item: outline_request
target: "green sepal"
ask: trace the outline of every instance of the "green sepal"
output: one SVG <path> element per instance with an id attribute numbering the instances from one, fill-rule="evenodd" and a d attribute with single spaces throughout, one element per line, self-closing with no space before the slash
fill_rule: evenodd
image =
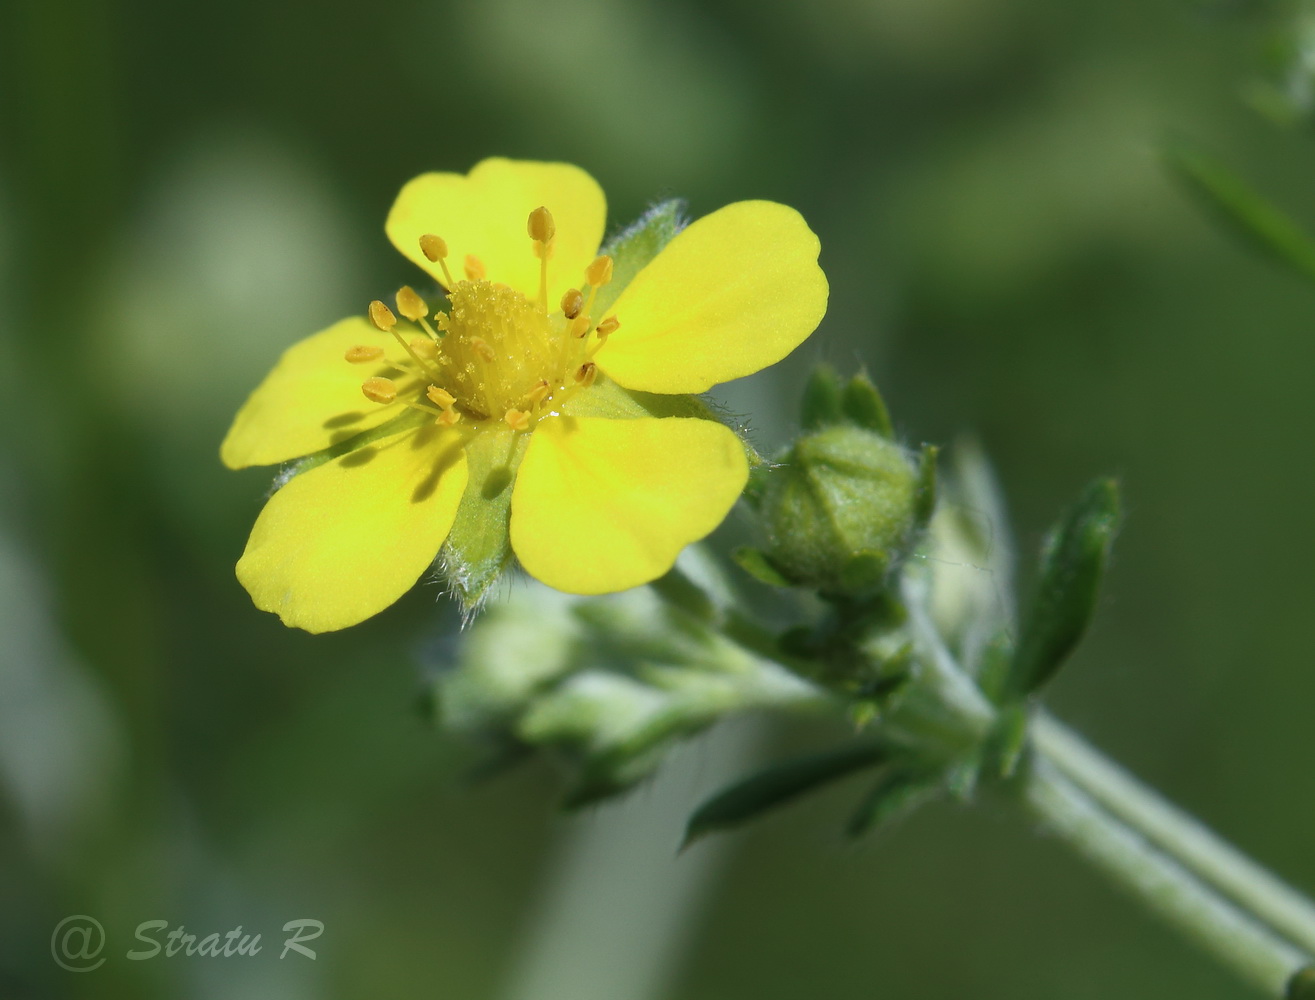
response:
<path id="1" fill-rule="evenodd" d="M 612 280 L 598 290 L 591 314 L 602 319 L 632 279 L 685 227 L 686 202 L 680 199 L 672 199 L 655 204 L 635 222 L 606 242 L 599 252 L 613 258 Z"/>
<path id="2" fill-rule="evenodd" d="M 791 581 L 774 566 L 767 555 L 760 550 L 749 547 L 740 547 L 731 552 L 732 559 L 746 572 L 760 582 L 773 587 L 792 587 Z"/>
<path id="3" fill-rule="evenodd" d="M 773 468 L 772 464 L 761 459 L 755 452 L 751 458 L 751 464 L 748 479 L 741 498 L 755 510 L 758 510 L 768 487 Z M 755 456 L 758 460 L 754 461 Z"/>
<path id="4" fill-rule="evenodd" d="M 816 431 L 840 422 L 843 418 L 842 403 L 844 390 L 837 372 L 828 365 L 817 365 L 812 370 L 805 385 L 800 404 L 800 422 L 804 431 Z"/>
<path id="5" fill-rule="evenodd" d="M 1286 214 L 1260 194 L 1247 182 L 1216 159 L 1202 152 L 1179 145 L 1172 145 L 1166 151 L 1166 159 L 1171 169 L 1205 208 L 1236 236 L 1264 255 L 1292 269 L 1308 280 L 1315 280 L 1315 240 Z"/>
<path id="6" fill-rule="evenodd" d="M 1118 523 L 1120 508 L 1117 483 L 1111 479 L 1099 479 L 1089 486 L 1053 532 L 1042 554 L 1040 575 L 1032 603 L 1025 618 L 1000 696 L 1003 703 L 1027 696 L 1051 679 L 1082 637 L 1094 612 L 1098 591 Z"/>
<path id="7" fill-rule="evenodd" d="M 939 772 L 910 766 L 896 766 L 883 774 L 863 798 L 850 816 L 845 828 L 846 835 L 852 838 L 861 837 L 910 813 L 919 806 L 943 793 L 943 778 Z"/>
<path id="8" fill-rule="evenodd" d="M 285 463 L 280 468 L 275 480 L 275 489 L 280 488 L 297 475 L 319 466 L 381 439 L 419 427 L 429 422 L 425 415 L 413 410 L 406 409 L 391 420 L 372 428 L 347 437 L 324 449 Z"/>
<path id="9" fill-rule="evenodd" d="M 849 558 L 842 568 L 840 574 L 842 596 L 861 594 L 873 594 L 879 591 L 885 583 L 890 564 L 890 559 L 887 553 L 860 552 Z"/>
<path id="10" fill-rule="evenodd" d="M 586 392 L 577 393 L 569 398 L 561 408 L 561 413 L 566 416 L 595 417 L 614 419 L 683 417 L 701 419 L 729 425 L 703 398 L 691 395 L 661 394 L 626 389 L 600 373 L 594 385 Z M 763 459 L 745 439 L 744 434 L 731 427 L 740 438 L 752 467 L 763 465 Z"/>
<path id="11" fill-rule="evenodd" d="M 874 382 L 865 373 L 861 372 L 851 378 L 844 388 L 841 406 L 843 417 L 851 423 L 879 434 L 889 439 L 894 439 L 894 429 L 888 409 Z"/>
<path id="12" fill-rule="evenodd" d="M 436 562 L 438 572 L 467 618 L 475 612 L 512 560 L 509 532 L 510 503 L 515 474 L 530 436 L 509 429 L 487 428 L 471 436 L 465 448 L 468 479 L 452 528 Z"/>
<path id="13" fill-rule="evenodd" d="M 698 807 L 688 822 L 682 848 L 710 833 L 733 828 L 847 775 L 884 763 L 889 757 L 888 749 L 878 744 L 864 743 L 796 758 L 773 766 L 726 788 Z"/>

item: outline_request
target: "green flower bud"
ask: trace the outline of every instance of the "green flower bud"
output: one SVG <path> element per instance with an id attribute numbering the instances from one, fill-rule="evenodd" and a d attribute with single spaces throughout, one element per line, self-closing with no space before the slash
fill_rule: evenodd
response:
<path id="1" fill-rule="evenodd" d="M 924 453 L 921 469 L 904 448 L 876 432 L 846 422 L 798 438 L 764 480 L 759 507 L 767 533 L 766 559 L 785 581 L 832 595 L 861 596 L 878 592 L 908 552 L 929 511 L 933 454 Z"/>

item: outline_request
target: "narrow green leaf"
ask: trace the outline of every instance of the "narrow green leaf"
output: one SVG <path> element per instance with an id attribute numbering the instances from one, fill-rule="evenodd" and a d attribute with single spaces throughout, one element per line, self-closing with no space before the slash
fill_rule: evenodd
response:
<path id="1" fill-rule="evenodd" d="M 816 431 L 840 422 L 843 418 L 842 401 L 844 392 L 838 375 L 834 369 L 827 365 L 818 365 L 813 368 L 805 385 L 801 401 L 800 418 L 802 428 L 806 431 Z"/>
<path id="2" fill-rule="evenodd" d="M 1111 479 L 1099 479 L 1090 485 L 1056 528 L 1042 554 L 1040 578 L 1030 608 L 1024 620 L 1017 645 L 1001 692 L 1003 702 L 1024 697 L 1050 680 L 1080 640 L 1094 612 L 1098 591 L 1120 514 L 1118 485 Z"/>
<path id="3" fill-rule="evenodd" d="M 725 789 L 699 806 L 688 822 L 683 847 L 707 834 L 732 828 L 847 775 L 883 763 L 888 757 L 888 751 L 878 744 L 860 744 L 797 758 L 771 767 Z"/>
<path id="4" fill-rule="evenodd" d="M 846 825 L 846 834 L 852 838 L 857 838 L 906 815 L 943 792 L 943 779 L 939 773 L 908 766 L 894 768 L 883 774 L 860 802 Z"/>
<path id="5" fill-rule="evenodd" d="M 875 384 L 865 373 L 860 372 L 852 378 L 844 388 L 842 404 L 843 416 L 852 423 L 890 439 L 894 438 L 893 425 L 886 405 Z"/>
<path id="6" fill-rule="evenodd" d="M 756 579 L 765 584 L 776 587 L 792 587 L 791 581 L 774 566 L 767 555 L 759 550 L 748 547 L 739 547 L 731 553 L 733 560 L 744 570 Z"/>
<path id="7" fill-rule="evenodd" d="M 634 223 L 607 241 L 600 252 L 613 257 L 613 272 L 611 281 L 599 289 L 592 313 L 601 319 L 631 281 L 684 227 L 686 204 L 682 199 L 672 199 L 654 205 Z"/>
<path id="8" fill-rule="evenodd" d="M 1199 151 L 1175 145 L 1167 148 L 1167 163 L 1191 193 L 1220 221 L 1240 239 L 1273 260 L 1289 267 L 1307 279 L 1315 282 L 1315 240 L 1288 216 L 1217 159 Z"/>

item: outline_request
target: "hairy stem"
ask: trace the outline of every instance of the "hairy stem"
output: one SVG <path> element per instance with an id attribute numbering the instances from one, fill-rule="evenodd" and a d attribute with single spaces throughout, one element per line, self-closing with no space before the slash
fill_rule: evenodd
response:
<path id="1" fill-rule="evenodd" d="M 1038 713 L 1031 728 L 1036 747 L 1067 777 L 1111 813 L 1276 930 L 1309 951 L 1315 953 L 1315 904 L 1238 850 L 1192 816 L 1172 804 L 1049 715 Z"/>
<path id="2" fill-rule="evenodd" d="M 1046 829 L 1061 837 L 1082 856 L 1155 913 L 1206 948 L 1252 985 L 1272 997 L 1284 997 L 1291 978 L 1310 961 L 1307 956 L 1256 919 L 1241 911 L 1196 878 L 1174 858 L 1161 851 L 1101 807 L 1044 757 L 1036 759 L 1023 779 L 1022 796 L 1027 807 Z"/>

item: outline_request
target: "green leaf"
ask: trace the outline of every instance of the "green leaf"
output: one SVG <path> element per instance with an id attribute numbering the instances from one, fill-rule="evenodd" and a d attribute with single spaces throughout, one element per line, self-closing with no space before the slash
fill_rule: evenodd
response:
<path id="1" fill-rule="evenodd" d="M 1244 180 L 1216 159 L 1202 152 L 1176 145 L 1168 147 L 1166 154 L 1168 164 L 1193 195 L 1219 220 L 1240 239 L 1269 258 L 1290 268 L 1309 280 L 1315 281 L 1315 240 L 1286 214 L 1261 195 Z"/>
<path id="2" fill-rule="evenodd" d="M 846 834 L 852 838 L 857 838 L 906 815 L 925 802 L 938 796 L 943 792 L 943 778 L 938 772 L 908 766 L 895 768 L 882 775 L 853 812 L 846 826 Z"/>
<path id="3" fill-rule="evenodd" d="M 688 822 L 682 848 L 709 833 L 732 828 L 854 772 L 875 766 L 887 760 L 889 751 L 877 744 L 860 744 L 800 757 L 775 765 L 725 789 L 699 806 Z"/>
<path id="4" fill-rule="evenodd" d="M 508 430 L 489 429 L 471 436 L 466 448 L 468 480 L 453 526 L 437 560 L 438 571 L 466 617 L 472 615 L 511 562 L 512 554 L 509 538 L 510 501 L 515 474 L 530 435 L 517 434 Z"/>
<path id="5" fill-rule="evenodd" d="M 844 417 L 852 423 L 893 440 L 894 432 L 888 409 L 875 384 L 865 373 L 860 372 L 852 378 L 844 388 L 843 392 L 842 409 Z"/>
<path id="6" fill-rule="evenodd" d="M 802 428 L 806 431 L 815 431 L 840 422 L 843 418 L 842 407 L 843 390 L 837 372 L 828 365 L 817 365 L 812 370 L 805 386 L 801 401 L 800 419 Z"/>
<path id="7" fill-rule="evenodd" d="M 611 281 L 599 289 L 592 314 L 600 318 L 604 316 L 626 287 L 634 278 L 686 225 L 684 213 L 688 205 L 681 199 L 672 199 L 654 205 L 634 223 L 607 241 L 599 252 L 613 257 L 613 272 Z"/>
<path id="8" fill-rule="evenodd" d="M 1101 478 L 1090 485 L 1052 533 L 1042 555 L 1039 581 L 1003 685 L 1002 700 L 1007 702 L 1033 693 L 1052 678 L 1083 635 L 1091 619 L 1120 512 L 1119 494 L 1116 481 Z"/>
<path id="9" fill-rule="evenodd" d="M 759 581 L 770 586 L 785 588 L 792 586 L 791 581 L 774 566 L 767 555 L 759 550 L 748 547 L 740 547 L 731 552 L 732 559 L 744 570 Z"/>

